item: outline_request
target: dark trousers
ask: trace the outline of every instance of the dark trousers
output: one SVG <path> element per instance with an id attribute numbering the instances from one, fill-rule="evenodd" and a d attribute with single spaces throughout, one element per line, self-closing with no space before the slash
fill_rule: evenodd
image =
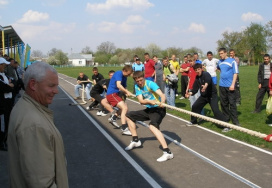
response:
<path id="1" fill-rule="evenodd" d="M 261 87 L 258 92 L 256 98 L 255 111 L 259 112 L 261 111 L 261 107 L 263 99 L 265 95 L 265 93 L 267 93 L 269 98 L 269 88 L 268 86 L 266 87 Z"/>
<path id="2" fill-rule="evenodd" d="M 239 77 L 237 74 L 237 77 L 235 87 L 236 100 L 236 104 L 242 105 L 241 104 L 241 100 L 240 85 Z"/>
<path id="3" fill-rule="evenodd" d="M 185 97 L 187 87 L 188 83 L 188 76 L 181 76 L 181 96 Z"/>
<path id="4" fill-rule="evenodd" d="M 220 99 L 221 109 L 223 113 L 227 118 L 232 120 L 233 124 L 238 125 L 239 125 L 239 122 L 237 113 L 236 98 L 235 91 L 231 91 L 230 92 L 229 87 L 223 87 L 219 86 L 219 93 Z"/>
<path id="5" fill-rule="evenodd" d="M 200 114 L 205 105 L 208 103 L 210 104 L 211 108 L 216 119 L 227 122 L 226 121 L 229 119 L 220 111 L 218 104 L 218 98 L 216 93 L 215 93 L 211 96 L 213 97 L 207 97 L 199 96 L 199 97 L 195 102 L 192 107 L 192 112 L 194 112 Z M 191 122 L 194 124 L 198 123 L 197 122 L 197 118 L 193 116 L 191 116 Z M 222 126 L 217 125 L 220 127 Z"/>

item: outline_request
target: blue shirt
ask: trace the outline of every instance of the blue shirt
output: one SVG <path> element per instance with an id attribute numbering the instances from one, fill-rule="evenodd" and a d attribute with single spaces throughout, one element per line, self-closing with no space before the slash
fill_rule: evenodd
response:
<path id="1" fill-rule="evenodd" d="M 198 59 L 195 61 L 195 63 L 202 64 L 202 61 Z"/>
<path id="2" fill-rule="evenodd" d="M 108 85 L 107 95 L 115 93 L 119 93 L 120 92 L 118 87 L 117 86 L 116 82 L 119 81 L 121 81 L 121 85 L 125 88 L 127 87 L 126 83 L 127 81 L 127 77 L 123 76 L 123 74 L 121 70 L 117 71 L 116 71 L 110 80 L 109 87 Z"/>
<path id="3" fill-rule="evenodd" d="M 232 83 L 233 79 L 233 75 L 239 73 L 237 64 L 234 58 L 228 58 L 224 60 L 219 60 L 217 67 L 219 70 L 220 68 L 220 75 L 219 86 L 224 87 L 230 87 Z"/>
<path id="4" fill-rule="evenodd" d="M 133 63 L 132 67 L 134 72 L 139 71 L 144 71 L 144 64 L 140 63 L 141 64 Z"/>
<path id="5" fill-rule="evenodd" d="M 143 97 L 143 99 L 152 100 L 157 100 L 159 103 L 161 100 L 161 99 L 157 93 L 155 93 L 159 88 L 159 86 L 154 82 L 149 80 L 145 80 L 145 84 L 144 87 L 140 88 L 137 84 L 135 86 L 136 96 L 142 95 Z M 153 108 L 159 106 L 157 105 L 146 104 L 145 106 L 148 108 Z"/>

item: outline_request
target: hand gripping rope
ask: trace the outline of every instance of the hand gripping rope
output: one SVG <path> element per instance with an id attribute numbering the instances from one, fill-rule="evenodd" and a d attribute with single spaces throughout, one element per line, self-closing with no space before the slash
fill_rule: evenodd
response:
<path id="1" fill-rule="evenodd" d="M 84 98 L 85 88 L 84 84 L 82 86 L 82 102 L 80 103 L 72 103 L 68 104 L 72 106 L 73 105 L 83 105 L 87 104 L 87 103 Z M 89 81 L 81 81 L 82 83 L 87 83 L 88 82 L 89 84 Z M 92 81 L 91 83 L 93 83 Z"/>
<path id="2" fill-rule="evenodd" d="M 189 111 L 179 108 L 172 106 L 169 105 L 164 103 L 156 102 L 157 105 L 161 105 L 170 109 L 172 109 L 189 115 L 206 120 L 216 124 L 236 130 L 240 131 L 241 132 L 247 133 L 247 134 L 261 138 L 269 142 L 272 142 L 272 134 L 268 135 L 258 132 L 251 130 L 238 126 L 225 122 L 209 117 L 205 116 Z"/>

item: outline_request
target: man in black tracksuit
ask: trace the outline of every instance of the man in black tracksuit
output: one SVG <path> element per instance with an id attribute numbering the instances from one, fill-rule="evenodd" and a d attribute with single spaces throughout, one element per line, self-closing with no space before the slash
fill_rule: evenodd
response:
<path id="1" fill-rule="evenodd" d="M 227 117 L 219 110 L 218 101 L 217 90 L 214 84 L 213 83 L 211 76 L 208 72 L 203 71 L 202 66 L 202 64 L 195 64 L 193 68 L 197 74 L 196 79 L 193 86 L 192 95 L 193 95 L 198 92 L 199 88 L 201 94 L 200 96 L 195 102 L 192 107 L 192 112 L 196 113 L 201 114 L 201 111 L 207 103 L 209 103 L 216 119 L 227 122 Z M 191 123 L 193 124 L 197 124 L 197 118 L 193 116 L 191 116 Z"/>

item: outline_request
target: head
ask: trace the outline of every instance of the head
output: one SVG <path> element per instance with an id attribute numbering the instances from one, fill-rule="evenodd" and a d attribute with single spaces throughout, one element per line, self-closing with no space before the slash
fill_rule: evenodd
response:
<path id="1" fill-rule="evenodd" d="M 80 72 L 79 75 L 80 78 L 83 78 L 84 74 L 83 72 Z"/>
<path id="2" fill-rule="evenodd" d="M 193 56 L 195 59 L 196 60 L 198 60 L 198 56 L 199 58 L 198 53 L 194 53 Z"/>
<path id="3" fill-rule="evenodd" d="M 141 63 L 140 58 L 136 58 L 135 61 L 138 65 L 139 64 Z"/>
<path id="4" fill-rule="evenodd" d="M 144 72 L 140 71 L 136 71 L 135 73 L 134 71 L 133 78 L 139 87 L 143 87 L 145 84 Z"/>
<path id="5" fill-rule="evenodd" d="M 150 58 L 149 53 L 145 53 L 144 55 L 145 61 L 148 61 Z"/>
<path id="6" fill-rule="evenodd" d="M 269 54 L 265 54 L 263 58 L 264 60 L 265 65 L 266 64 L 270 63 L 270 55 Z"/>
<path id="7" fill-rule="evenodd" d="M 186 54 L 183 58 L 184 63 L 187 63 L 188 61 L 188 56 Z"/>
<path id="8" fill-rule="evenodd" d="M 52 102 L 54 95 L 58 93 L 58 75 L 56 70 L 48 64 L 41 62 L 36 62 L 38 63 L 34 63 L 28 67 L 24 75 L 24 78 L 25 92 L 31 97 L 35 100 L 42 105 L 47 106 L 52 103 Z"/>
<path id="9" fill-rule="evenodd" d="M 115 72 L 114 70 L 110 70 L 108 74 L 109 78 L 110 80 Z"/>
<path id="10" fill-rule="evenodd" d="M 9 65 L 11 63 L 9 62 L 5 59 L 6 58 L 0 57 L 0 71 L 1 73 L 4 72 L 6 65 Z"/>
<path id="11" fill-rule="evenodd" d="M 203 71 L 202 66 L 203 65 L 198 63 L 193 66 L 193 67 L 198 76 L 202 76 L 201 75 Z"/>
<path id="12" fill-rule="evenodd" d="M 191 58 L 188 58 L 188 61 L 192 67 L 195 65 L 195 59 L 193 57 L 189 57 Z"/>
<path id="13" fill-rule="evenodd" d="M 98 68 L 96 67 L 93 68 L 93 73 L 94 75 L 98 75 Z"/>
<path id="14" fill-rule="evenodd" d="M 162 61 L 163 61 L 163 65 L 166 66 L 168 66 L 168 62 L 169 64 L 168 59 L 167 57 L 164 57 Z"/>
<path id="15" fill-rule="evenodd" d="M 218 51 L 219 55 L 221 59 L 226 59 L 227 57 L 227 53 L 226 48 L 220 48 Z"/>
<path id="16" fill-rule="evenodd" d="M 14 63 L 15 65 L 15 60 L 13 58 L 9 58 L 8 61 L 9 61 L 11 66 L 14 67 L 15 67 Z"/>
<path id="17" fill-rule="evenodd" d="M 133 58 L 134 60 L 134 62 L 136 62 L 136 58 L 138 58 L 137 54 L 136 56 L 135 54 Z"/>
<path id="18" fill-rule="evenodd" d="M 155 54 L 153 57 L 154 62 L 158 62 L 158 58 Z"/>
<path id="19" fill-rule="evenodd" d="M 235 52 L 232 48 L 231 50 L 230 48 L 229 55 L 231 58 L 235 58 Z"/>
<path id="20" fill-rule="evenodd" d="M 132 66 L 130 65 L 125 65 L 122 70 L 123 76 L 127 77 L 131 75 L 133 71 Z"/>
<path id="21" fill-rule="evenodd" d="M 208 50 L 207 55 L 208 60 L 212 60 L 213 56 L 213 54 L 210 50 L 209 52 Z"/>
<path id="22" fill-rule="evenodd" d="M 175 61 L 176 61 L 176 55 L 173 54 L 171 57 L 172 60 Z"/>
<path id="23" fill-rule="evenodd" d="M 189 52 L 187 55 L 187 56 L 189 60 L 192 56 Z"/>

